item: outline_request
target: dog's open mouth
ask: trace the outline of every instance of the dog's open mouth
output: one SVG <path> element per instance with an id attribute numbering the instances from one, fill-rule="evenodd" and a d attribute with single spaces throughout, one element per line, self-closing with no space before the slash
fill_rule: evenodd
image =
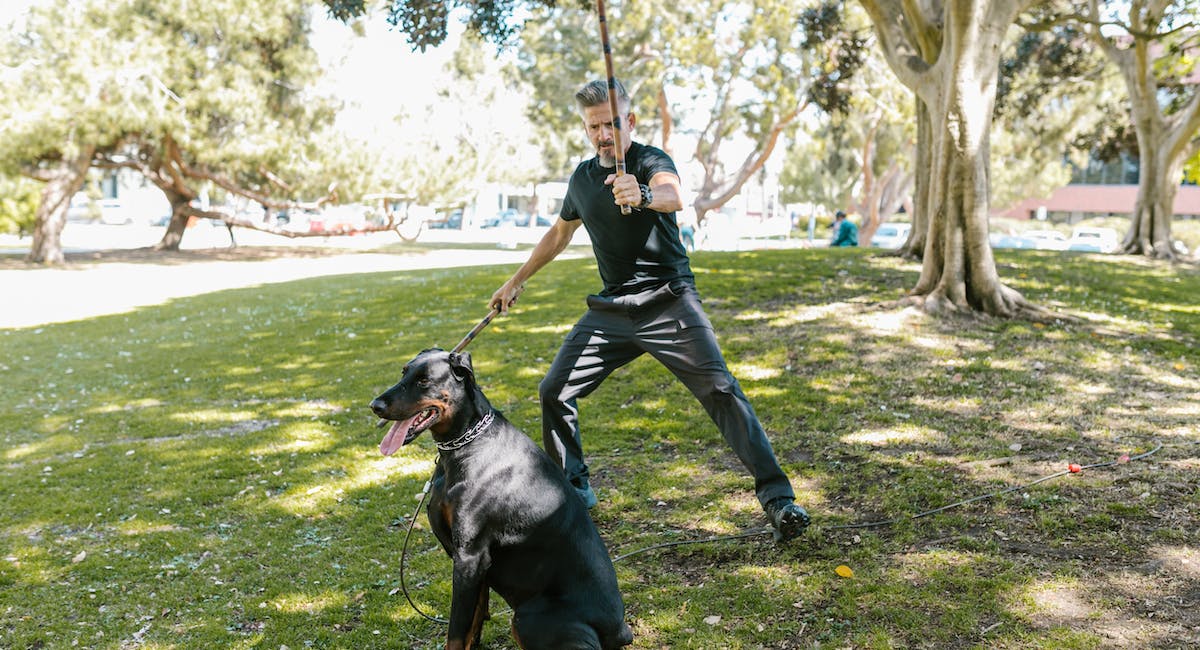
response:
<path id="1" fill-rule="evenodd" d="M 434 424 L 440 417 L 439 409 L 431 407 L 421 411 L 407 419 L 393 422 L 380 444 L 380 452 L 386 456 L 391 455 L 401 447 L 409 443 Z"/>

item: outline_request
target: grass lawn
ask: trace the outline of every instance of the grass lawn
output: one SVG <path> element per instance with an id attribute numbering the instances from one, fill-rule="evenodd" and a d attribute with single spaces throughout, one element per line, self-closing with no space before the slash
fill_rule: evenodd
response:
<path id="1" fill-rule="evenodd" d="M 895 302 L 916 282 L 918 266 L 865 249 L 695 254 L 698 283 L 732 369 L 748 393 L 816 526 L 787 547 L 765 536 L 653 550 L 620 560 L 617 570 L 637 648 L 1180 648 L 1200 646 L 1200 279 L 1198 270 L 1124 258 L 1031 251 L 997 251 L 1001 277 L 1028 297 L 1079 319 L 1061 324 L 931 318 Z M 202 295 L 124 314 L 0 333 L 0 648 L 441 648 L 445 629 L 416 615 L 398 590 L 402 537 L 435 456 L 429 436 L 385 459 L 367 402 L 398 378 L 401 364 L 428 346 L 452 347 L 485 313 L 485 302 L 513 266 L 326 277 Z M 742 469 L 692 396 L 656 363 L 644 357 L 618 372 L 580 406 L 584 440 L 601 504 L 591 512 L 614 556 L 657 544 L 758 530 L 766 524 Z M 497 319 L 470 347 L 480 382 L 494 404 L 541 443 L 537 383 L 598 281 L 592 259 L 556 261 L 535 278 L 509 317 Z M 450 565 L 420 515 L 409 554 L 408 584 L 421 608 L 444 617 L 450 595 Z M 1076 465 L 1104 463 L 1154 450 L 1147 458 L 1070 474 L 920 518 L 915 513 L 1028 483 Z M 512 648 L 503 603 L 493 597 L 494 618 L 485 628 L 486 648 Z M 845 527 L 889 519 L 891 526 Z"/>

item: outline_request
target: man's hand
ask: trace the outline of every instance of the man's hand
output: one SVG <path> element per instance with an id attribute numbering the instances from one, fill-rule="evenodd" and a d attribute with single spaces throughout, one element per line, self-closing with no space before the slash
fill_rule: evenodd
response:
<path id="1" fill-rule="evenodd" d="M 498 310 L 500 314 L 506 315 L 509 308 L 514 304 L 524 288 L 523 283 L 514 283 L 512 278 L 494 293 L 489 302 L 489 308 Z"/>
<path id="2" fill-rule="evenodd" d="M 604 181 L 606 185 L 611 185 L 616 205 L 627 205 L 632 207 L 636 207 L 640 206 L 642 199 L 641 191 L 636 177 L 632 174 L 627 173 L 619 176 L 615 174 L 610 174 Z"/>

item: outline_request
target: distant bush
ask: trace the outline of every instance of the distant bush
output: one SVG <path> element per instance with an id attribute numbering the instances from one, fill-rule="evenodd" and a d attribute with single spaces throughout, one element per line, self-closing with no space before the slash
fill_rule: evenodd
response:
<path id="1" fill-rule="evenodd" d="M 10 178 L 0 176 L 0 234 L 15 234 L 22 236 L 32 233 L 34 225 L 39 198 L 39 183 L 22 178 Z"/>

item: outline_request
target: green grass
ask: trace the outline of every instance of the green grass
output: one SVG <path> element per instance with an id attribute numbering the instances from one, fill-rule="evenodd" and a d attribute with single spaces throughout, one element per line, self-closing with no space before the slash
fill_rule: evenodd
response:
<path id="1" fill-rule="evenodd" d="M 1200 274 L 1194 269 L 1121 258 L 1027 251 L 998 251 L 1001 276 L 1028 297 L 1080 320 L 1047 326 L 1018 321 L 931 318 L 893 302 L 915 283 L 919 267 L 863 249 L 695 254 L 698 283 L 732 369 L 749 395 L 816 526 L 800 541 L 780 548 L 768 536 L 643 552 L 616 565 L 637 648 L 1178 648 L 1200 643 Z M 366 403 L 398 377 L 400 366 L 424 347 L 450 347 L 482 317 L 486 300 L 512 266 L 319 278 L 209 294 L 124 314 L 0 333 L 0 554 L 0 648 L 441 648 L 444 629 L 417 616 L 397 590 L 403 532 L 435 457 L 428 437 L 386 459 Z M 581 404 L 584 441 L 601 503 L 592 513 L 614 556 L 658 543 L 750 531 L 765 525 L 747 477 L 699 406 L 665 370 L 645 357 L 618 372 Z M 510 317 L 497 319 L 471 346 L 477 373 L 490 398 L 518 426 L 540 439 L 537 382 L 598 281 L 591 259 L 557 261 L 536 277 Z M 445 616 L 451 567 L 421 516 L 409 554 L 409 585 L 423 609 Z M 917 520 L 908 515 L 1083 465 L 1147 451 L 1161 442 L 1163 449 L 1143 461 L 1086 471 Z M 498 613 L 484 629 L 487 648 L 511 648 L 507 614 Z M 859 530 L 836 526 L 892 518 L 894 525 Z"/>

